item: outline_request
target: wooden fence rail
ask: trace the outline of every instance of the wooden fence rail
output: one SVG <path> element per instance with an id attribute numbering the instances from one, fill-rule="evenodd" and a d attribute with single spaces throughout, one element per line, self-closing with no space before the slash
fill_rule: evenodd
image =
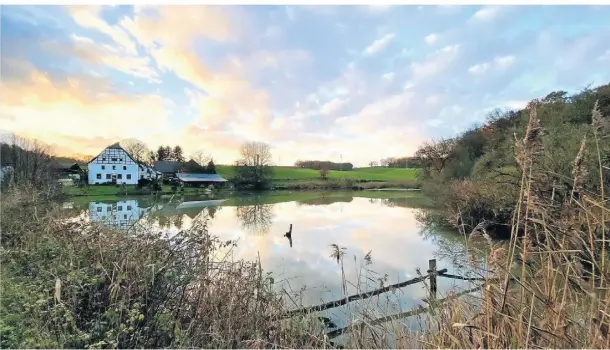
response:
<path id="1" fill-rule="evenodd" d="M 335 338 L 340 335 L 363 326 L 365 325 L 372 326 L 394 320 L 398 320 L 413 316 L 414 316 L 429 312 L 433 308 L 439 306 L 451 297 L 447 297 L 442 299 L 437 300 L 430 306 L 409 311 L 397 314 L 386 316 L 369 321 L 354 324 L 325 333 L 331 339 Z M 460 292 L 456 294 L 453 298 L 455 298 L 477 291 L 482 288 L 482 285 L 466 290 Z"/>
<path id="2" fill-rule="evenodd" d="M 368 298 L 396 289 L 424 281 L 425 279 L 430 278 L 434 274 L 428 274 L 406 281 L 391 285 L 375 290 L 363 293 L 353 295 L 337 300 L 314 306 L 307 307 L 290 311 L 286 315 L 287 318 L 298 314 L 306 314 L 314 312 L 321 311 L 347 304 L 349 302 Z M 443 269 L 439 271 L 434 271 L 438 274 L 446 273 L 448 269 Z"/>

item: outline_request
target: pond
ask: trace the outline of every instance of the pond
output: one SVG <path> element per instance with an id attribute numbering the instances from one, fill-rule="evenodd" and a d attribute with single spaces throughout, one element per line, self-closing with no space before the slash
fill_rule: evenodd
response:
<path id="1" fill-rule="evenodd" d="M 418 220 L 418 214 L 425 201 L 420 195 L 404 192 L 371 192 L 346 193 L 282 192 L 234 197 L 184 197 L 153 201 L 141 198 L 128 198 L 102 202 L 92 198 L 64 204 L 66 208 L 83 217 L 111 226 L 126 229 L 134 225 L 151 224 L 170 232 L 187 228 L 195 221 L 207 218 L 209 231 L 224 240 L 239 240 L 232 252 L 232 259 L 260 260 L 264 270 L 272 274 L 275 288 L 285 294 L 290 307 L 309 306 L 343 298 L 343 288 L 350 295 L 418 277 L 417 269 L 426 275 L 429 259 L 437 259 L 438 269 L 447 268 L 449 273 L 464 275 L 463 266 L 466 259 L 478 259 L 466 250 L 463 237 L 456 233 L 425 229 Z M 422 300 L 429 296 L 426 286 L 421 282 L 375 297 L 323 312 L 340 328 L 349 322 L 345 315 L 371 308 L 386 314 L 400 313 L 426 303 Z M 450 290 L 471 288 L 471 284 L 462 281 L 438 278 L 439 297 Z M 342 265 L 332 256 L 334 243 L 344 252 Z M 292 241 L 283 236 L 292 224 Z"/>

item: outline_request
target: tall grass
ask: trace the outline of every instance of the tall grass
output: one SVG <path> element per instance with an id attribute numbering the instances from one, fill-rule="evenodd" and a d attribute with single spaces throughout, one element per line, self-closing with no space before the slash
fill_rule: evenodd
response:
<path id="1" fill-rule="evenodd" d="M 277 293 L 258 262 L 233 261 L 228 258 L 233 242 L 223 242 L 209 234 L 204 216 L 190 228 L 169 236 L 149 228 L 135 228 L 127 233 L 82 222 L 62 220 L 55 207 L 34 192 L 23 189 L 4 193 L 0 207 L 2 294 L 0 309 L 1 347 L 68 347 L 72 348 L 131 347 L 257 347 L 330 347 L 323 324 L 313 317 L 284 318 L 287 306 L 282 293 Z M 470 259 L 470 269 L 480 269 L 483 282 L 473 282 L 473 287 L 483 286 L 476 299 L 459 297 L 452 291 L 447 298 L 432 299 L 417 312 L 392 314 L 387 311 L 397 309 L 396 293 L 387 293 L 364 300 L 356 307 L 349 305 L 349 326 L 341 341 L 349 348 L 419 347 L 434 348 L 610 348 L 610 297 L 607 292 L 610 282 L 607 248 L 610 211 L 603 179 L 607 171 L 598 143 L 608 136 L 607 120 L 594 112 L 594 131 L 587 135 L 573 161 L 571 186 L 558 186 L 557 175 L 545 170 L 543 130 L 538 121 L 534 102 L 524 139 L 516 140 L 515 153 L 520 173 L 518 200 L 512 214 L 510 242 L 496 244 L 489 238 L 485 224 L 477 225 L 471 234 L 462 231 L 468 250 L 478 249 L 470 241 L 483 235 L 487 245 L 484 262 Z M 332 246 L 332 257 L 338 261 L 344 297 L 350 284 L 359 291 L 384 286 L 385 279 L 369 269 L 371 254 L 363 259 L 362 271 L 352 284 L 344 269 L 344 248 Z M 587 147 L 596 147 L 598 169 L 586 169 Z M 601 184 L 592 185 L 585 174 L 599 171 Z M 407 325 L 406 316 L 416 317 L 417 328 Z"/>
<path id="2" fill-rule="evenodd" d="M 554 188 L 552 176 L 541 165 L 544 152 L 541 140 L 543 131 L 536 117 L 536 104 L 531 104 L 530 118 L 524 139 L 516 140 L 515 155 L 522 172 L 519 200 L 513 216 L 509 247 L 490 244 L 491 250 L 487 260 L 487 267 L 491 272 L 483 290 L 479 305 L 471 305 L 456 299 L 442 305 L 435 331 L 424 334 L 420 340 L 425 346 L 471 348 L 609 348 L 610 305 L 608 263 L 606 248 L 610 208 L 604 195 L 603 180 L 599 191 L 590 191 L 583 180 L 588 169 L 584 168 L 584 150 L 588 143 L 585 138 L 573 164 L 573 185 L 569 188 Z M 592 136 L 596 140 L 607 136 L 598 129 Z M 601 175 L 604 167 L 600 160 L 599 169 Z M 480 234 L 480 229 L 470 237 Z"/>
<path id="3" fill-rule="evenodd" d="M 222 242 L 208 233 L 206 218 L 202 218 L 190 228 L 169 236 L 150 228 L 135 228 L 127 233 L 84 222 L 63 220 L 54 205 L 22 205 L 28 196 L 23 191 L 3 195 L 1 210 L 2 244 L 0 329 L 3 348 L 43 347 L 48 348 L 122 348 L 195 347 L 218 348 L 253 347 L 324 347 L 323 326 L 319 321 L 306 318 L 281 319 L 284 305 L 281 295 L 273 291 L 258 262 L 232 261 L 227 257 L 234 242 Z"/>

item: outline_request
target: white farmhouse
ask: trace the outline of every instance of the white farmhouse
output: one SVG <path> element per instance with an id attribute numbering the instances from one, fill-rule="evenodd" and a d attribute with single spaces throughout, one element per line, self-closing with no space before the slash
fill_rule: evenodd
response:
<path id="1" fill-rule="evenodd" d="M 118 143 L 110 145 L 88 163 L 88 183 L 91 185 L 98 184 L 111 183 L 131 185 L 137 184 L 139 179 L 154 179 L 156 173 L 153 169 L 134 160 Z"/>

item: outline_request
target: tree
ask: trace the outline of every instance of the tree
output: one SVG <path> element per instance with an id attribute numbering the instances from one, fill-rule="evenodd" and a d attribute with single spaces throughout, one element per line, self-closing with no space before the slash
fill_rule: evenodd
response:
<path id="1" fill-rule="evenodd" d="M 455 139 L 442 139 L 438 141 L 426 142 L 416 151 L 416 156 L 422 161 L 422 166 L 426 172 L 433 170 L 438 174 L 443 170 L 448 162 L 454 154 Z"/>
<path id="2" fill-rule="evenodd" d="M 150 166 L 153 166 L 155 162 L 156 160 L 157 162 L 157 153 L 156 153 L 153 151 L 148 151 L 148 153 L 145 159 L 145 163 Z"/>
<path id="3" fill-rule="evenodd" d="M 177 145 L 173 148 L 172 153 L 172 157 L 174 161 L 183 162 L 185 161 L 182 148 L 178 145 Z"/>
<path id="4" fill-rule="evenodd" d="M 370 161 L 369 164 L 370 167 L 374 167 L 377 166 L 377 162 L 375 161 Z"/>
<path id="5" fill-rule="evenodd" d="M 149 151 L 145 143 L 139 140 L 131 138 L 132 139 L 127 139 L 120 141 L 120 146 L 131 156 L 134 161 L 139 162 L 143 162 L 145 161 Z"/>
<path id="6" fill-rule="evenodd" d="M 329 172 L 327 168 L 323 168 L 321 169 L 320 170 L 320 175 L 322 178 L 322 179 L 326 180 L 328 177 Z"/>
<path id="7" fill-rule="evenodd" d="M 156 160 L 159 161 L 166 161 L 171 160 L 172 152 L 171 153 L 171 148 L 168 146 L 159 146 L 156 152 Z"/>
<path id="8" fill-rule="evenodd" d="M 238 183 L 251 184 L 257 187 L 261 187 L 267 184 L 272 173 L 272 156 L 269 144 L 261 142 L 251 142 L 253 141 L 242 144 L 240 151 L 241 157 L 236 163 L 236 177 L 235 179 Z"/>
<path id="9" fill-rule="evenodd" d="M 212 159 L 211 158 L 206 167 L 206 173 L 211 174 L 216 174 L 217 172 L 216 167 Z"/>
<path id="10" fill-rule="evenodd" d="M 53 189 L 57 182 L 55 181 L 57 177 L 56 164 L 50 152 L 50 147 L 37 140 L 24 138 L 13 134 L 9 143 L 0 143 L 0 157 L 4 163 L 12 167 L 10 175 L 2 179 L 2 185 L 11 183 L 17 185 L 25 186 L 40 189 Z"/>
<path id="11" fill-rule="evenodd" d="M 199 164 L 199 165 L 204 166 L 209 163 L 212 159 L 209 155 L 207 155 L 204 151 L 200 149 L 193 152 L 190 157 L 192 159 Z"/>

